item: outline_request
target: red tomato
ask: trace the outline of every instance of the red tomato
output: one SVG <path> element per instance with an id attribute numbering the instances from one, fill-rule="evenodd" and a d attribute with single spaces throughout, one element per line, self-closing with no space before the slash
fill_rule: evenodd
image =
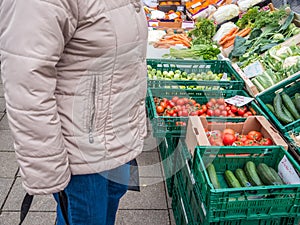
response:
<path id="1" fill-rule="evenodd" d="M 207 106 L 206 105 L 202 105 L 201 107 L 205 113 L 207 110 Z"/>
<path id="2" fill-rule="evenodd" d="M 248 140 L 246 135 L 241 134 L 243 135 L 238 135 L 237 137 L 237 141 L 244 142 L 247 140 Z"/>
<path id="3" fill-rule="evenodd" d="M 195 105 L 197 103 L 194 99 L 190 99 L 189 102 L 191 105 Z"/>
<path id="4" fill-rule="evenodd" d="M 185 104 L 183 98 L 182 100 L 181 98 L 177 100 L 176 103 L 176 104 L 181 106 Z"/>
<path id="5" fill-rule="evenodd" d="M 194 104 L 194 107 L 198 109 L 202 108 L 200 107 L 202 106 L 198 103 Z"/>
<path id="6" fill-rule="evenodd" d="M 239 146 L 243 146 L 244 144 L 244 143 L 240 141 L 236 141 L 235 140 L 234 145 Z"/>
<path id="7" fill-rule="evenodd" d="M 172 103 L 173 101 L 176 105 L 178 99 L 180 98 L 177 96 L 173 96 L 172 99 Z"/>
<path id="8" fill-rule="evenodd" d="M 225 105 L 221 105 L 217 108 L 220 109 L 222 111 L 226 109 Z"/>
<path id="9" fill-rule="evenodd" d="M 211 102 L 207 102 L 209 103 L 206 103 L 207 108 L 210 109 L 214 104 Z"/>
<path id="10" fill-rule="evenodd" d="M 163 113 L 165 109 L 163 108 L 165 107 L 159 106 L 156 107 L 156 111 L 159 115 L 159 113 Z"/>
<path id="11" fill-rule="evenodd" d="M 206 113 L 207 113 L 207 116 L 213 116 L 214 112 L 212 109 L 208 109 Z"/>
<path id="12" fill-rule="evenodd" d="M 175 108 L 175 103 L 173 101 L 169 100 L 167 101 L 167 105 L 168 105 L 173 108 L 174 106 Z"/>
<path id="13" fill-rule="evenodd" d="M 217 102 L 218 101 L 214 98 L 213 98 L 209 100 L 211 101 L 209 102 L 212 102 L 212 104 L 216 104 Z"/>
<path id="14" fill-rule="evenodd" d="M 247 109 L 245 106 L 243 107 L 239 107 L 237 110 L 238 115 L 241 116 L 242 116 L 246 113 Z"/>
<path id="15" fill-rule="evenodd" d="M 236 113 L 238 109 L 236 106 L 232 105 L 231 105 L 230 109 L 232 113 Z"/>
<path id="16" fill-rule="evenodd" d="M 220 116 L 221 114 L 221 110 L 220 109 L 216 109 L 213 111 L 213 115 L 216 116 Z"/>
<path id="17" fill-rule="evenodd" d="M 272 139 L 268 138 L 262 138 L 260 142 L 261 145 L 268 146 L 269 145 L 273 145 L 273 143 Z"/>
<path id="18" fill-rule="evenodd" d="M 247 138 L 250 140 L 260 141 L 262 139 L 262 135 L 261 132 L 255 131 L 251 131 L 247 134 Z"/>
<path id="19" fill-rule="evenodd" d="M 168 110 L 166 111 L 168 112 L 166 112 L 168 116 L 174 116 L 172 115 L 176 112 L 172 109 Z"/>
<path id="20" fill-rule="evenodd" d="M 186 110 L 182 110 L 182 116 L 185 117 L 189 115 L 188 111 Z"/>
<path id="21" fill-rule="evenodd" d="M 182 110 L 179 110 L 177 113 L 178 118 L 179 117 L 182 117 L 182 112 L 183 114 Z"/>
<path id="22" fill-rule="evenodd" d="M 233 129 L 227 128 L 223 130 L 223 135 L 228 134 L 230 134 L 235 135 L 235 131 Z"/>
<path id="23" fill-rule="evenodd" d="M 228 133 L 225 133 L 223 136 L 223 144 L 226 145 L 232 145 L 236 140 L 236 136 L 232 134 Z"/>
<path id="24" fill-rule="evenodd" d="M 219 105 L 223 105 L 225 102 L 224 98 L 219 98 L 218 100 L 217 98 L 217 102 Z"/>
<path id="25" fill-rule="evenodd" d="M 189 99 L 185 97 L 186 98 L 182 98 L 184 102 L 184 104 L 187 104 L 189 101 Z"/>
<path id="26" fill-rule="evenodd" d="M 256 141 L 247 139 L 244 143 L 245 146 L 252 146 L 256 143 L 254 142 Z"/>
<path id="27" fill-rule="evenodd" d="M 222 110 L 224 111 L 221 111 L 221 116 L 227 117 L 228 116 L 228 112 L 226 110 Z"/>
<path id="28" fill-rule="evenodd" d="M 166 101 L 161 101 L 159 105 L 163 107 L 163 108 L 167 108 L 167 106 L 168 106 Z"/>

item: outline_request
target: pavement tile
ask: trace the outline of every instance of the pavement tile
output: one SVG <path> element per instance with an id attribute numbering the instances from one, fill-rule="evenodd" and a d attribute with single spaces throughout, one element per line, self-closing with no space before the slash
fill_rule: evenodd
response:
<path id="1" fill-rule="evenodd" d="M 0 97 L 4 97 L 4 90 L 3 85 L 4 84 L 0 83 Z"/>
<path id="2" fill-rule="evenodd" d="M 8 119 L 7 118 L 7 114 L 6 114 L 3 116 L 2 117 L 0 113 L 0 120 L 1 118 L 0 123 L 0 130 L 9 130 Z"/>
<path id="3" fill-rule="evenodd" d="M 14 151 L 13 142 L 14 142 L 11 134 L 10 130 L 0 130 L 0 152 L 3 151 Z"/>
<path id="4" fill-rule="evenodd" d="M 160 162 L 159 153 L 157 152 L 143 152 L 142 154 L 137 157 L 137 160 L 139 168 L 139 173 L 141 177 L 162 177 L 161 163 Z"/>
<path id="5" fill-rule="evenodd" d="M 143 150 L 144 152 L 153 151 L 157 151 L 158 144 L 157 143 L 156 138 L 154 138 L 151 134 L 147 136 L 144 141 L 144 146 Z"/>
<path id="6" fill-rule="evenodd" d="M 170 225 L 176 225 L 176 224 L 173 211 L 172 209 L 169 209 L 170 223 Z"/>
<path id="7" fill-rule="evenodd" d="M 0 177 L 3 178 L 14 178 L 18 170 L 18 165 L 16 161 L 15 154 L 14 152 L 0 152 Z"/>
<path id="8" fill-rule="evenodd" d="M 27 216 L 22 225 L 55 225 L 56 213 L 52 212 L 29 212 Z M 14 225 L 19 224 L 19 220 L 20 214 L 19 212 L 3 212 L 0 216 L 0 224 L 3 225 Z"/>
<path id="9" fill-rule="evenodd" d="M 12 184 L 13 184 L 14 179 L 0 178 L 0 207 L 2 206 L 5 200 L 10 189 Z M 1 222 L 0 224 L 2 224 Z"/>
<path id="10" fill-rule="evenodd" d="M 0 112 L 5 112 L 5 99 L 2 97 L 0 97 Z"/>
<path id="11" fill-rule="evenodd" d="M 149 225 L 169 225 L 170 223 L 168 210 L 119 210 L 117 214 L 117 217 L 115 225 L 142 225 L 140 224 Z"/>
<path id="12" fill-rule="evenodd" d="M 3 211 L 9 211 L 20 210 L 21 204 L 23 199 L 25 195 L 25 191 L 22 186 L 21 183 L 21 178 L 17 178 L 17 179 L 14 185 L 3 208 Z M 30 210 L 34 211 L 55 212 L 56 208 L 56 203 L 52 195 L 36 195 L 33 200 Z"/>
<path id="13" fill-rule="evenodd" d="M 128 191 L 123 197 L 120 202 L 120 209 L 167 209 L 166 196 L 164 195 L 166 195 L 163 182 L 162 182 L 151 185 L 145 186 L 141 186 L 141 190 L 140 192 L 132 191 Z"/>

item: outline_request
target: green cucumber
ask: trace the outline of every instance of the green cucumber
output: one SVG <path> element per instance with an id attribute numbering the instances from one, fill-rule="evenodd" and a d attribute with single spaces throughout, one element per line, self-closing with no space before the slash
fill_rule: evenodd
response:
<path id="1" fill-rule="evenodd" d="M 232 171 L 228 170 L 226 170 L 225 173 L 225 179 L 229 187 L 233 188 L 237 188 L 242 187 L 238 180 L 235 176 Z"/>
<path id="2" fill-rule="evenodd" d="M 293 120 L 292 120 L 288 117 L 285 114 L 282 108 L 282 100 L 281 96 L 277 93 L 275 96 L 275 98 L 273 100 L 273 104 L 276 116 L 279 120 L 285 124 L 287 124 L 293 122 Z"/>
<path id="3" fill-rule="evenodd" d="M 208 168 L 207 166 L 207 171 L 212 184 L 213 184 L 214 188 L 218 189 L 221 188 L 219 181 L 217 177 L 216 171 L 214 166 L 213 164 L 209 164 Z"/>
<path id="4" fill-rule="evenodd" d="M 293 116 L 287 108 L 283 105 L 282 106 L 283 112 L 284 112 L 286 116 L 290 118 L 290 119 L 294 121 L 294 117 Z"/>
<path id="5" fill-rule="evenodd" d="M 300 119 L 300 115 L 297 110 L 294 104 L 291 99 L 286 93 L 282 93 L 282 100 L 287 109 L 289 110 L 295 119 Z"/>
<path id="6" fill-rule="evenodd" d="M 244 169 L 239 168 L 235 170 L 235 175 L 241 185 L 241 186 L 245 187 L 249 187 L 252 186 L 250 182 L 249 182 L 247 177 L 244 171 L 242 170 Z"/>
<path id="7" fill-rule="evenodd" d="M 275 115 L 276 115 L 274 107 L 270 104 L 266 104 L 266 105 L 271 112 Z"/>
<path id="8" fill-rule="evenodd" d="M 257 167 L 257 172 L 263 183 L 267 185 L 275 185 L 277 181 L 273 174 L 272 173 L 269 168 L 269 166 L 268 166 L 264 163 L 259 163 Z"/>
<path id="9" fill-rule="evenodd" d="M 245 164 L 244 171 L 248 179 L 253 186 L 259 186 L 263 185 L 263 184 L 257 173 L 255 164 L 253 163 L 255 162 L 249 161 Z"/>
<path id="10" fill-rule="evenodd" d="M 295 106 L 299 113 L 300 113 L 300 93 L 296 93 L 295 96 L 294 101 L 293 102 Z"/>
<path id="11" fill-rule="evenodd" d="M 282 180 L 278 174 L 275 170 L 274 168 L 270 167 L 269 168 L 271 172 L 275 178 L 276 180 L 276 184 L 284 184 Z"/>

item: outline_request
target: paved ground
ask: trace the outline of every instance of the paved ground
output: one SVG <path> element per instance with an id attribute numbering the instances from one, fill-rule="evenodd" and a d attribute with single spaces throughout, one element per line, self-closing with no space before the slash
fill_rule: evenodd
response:
<path id="1" fill-rule="evenodd" d="M 138 162 L 141 167 L 140 174 L 141 192 L 135 192 L 129 191 L 123 198 L 120 204 L 120 208 L 118 212 L 116 225 L 175 225 L 174 221 L 169 198 L 167 197 L 165 185 L 162 180 L 162 172 L 159 156 L 154 139 L 150 137 L 146 140 L 143 153 L 138 158 Z M 0 78 L 0 225 L 18 225 L 20 206 L 25 193 L 21 185 L 21 179 L 18 174 L 18 166 L 15 159 L 15 155 L 13 149 L 13 140 L 8 129 L 7 118 L 5 111 L 5 101 L 3 95 L 3 86 Z M 30 212 L 23 225 L 55 225 L 55 202 L 51 196 L 36 196 Z"/>

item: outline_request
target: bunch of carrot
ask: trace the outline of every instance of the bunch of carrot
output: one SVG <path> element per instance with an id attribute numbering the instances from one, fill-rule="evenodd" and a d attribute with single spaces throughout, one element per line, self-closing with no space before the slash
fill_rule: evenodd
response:
<path id="1" fill-rule="evenodd" d="M 191 45 L 191 40 L 192 39 L 188 38 L 187 34 L 183 33 L 177 34 L 178 33 L 169 35 L 171 34 L 166 35 L 158 41 L 153 44 L 154 47 L 157 48 L 169 48 L 177 44 L 181 44 L 189 48 Z"/>
<path id="2" fill-rule="evenodd" d="M 234 27 L 236 28 L 232 28 L 229 32 L 220 39 L 219 43 L 223 48 L 227 48 L 233 45 L 235 40 L 236 35 L 237 36 L 244 37 L 248 35 L 250 33 L 251 29 L 252 28 L 247 27 L 241 30 L 240 31 L 238 27 Z"/>

